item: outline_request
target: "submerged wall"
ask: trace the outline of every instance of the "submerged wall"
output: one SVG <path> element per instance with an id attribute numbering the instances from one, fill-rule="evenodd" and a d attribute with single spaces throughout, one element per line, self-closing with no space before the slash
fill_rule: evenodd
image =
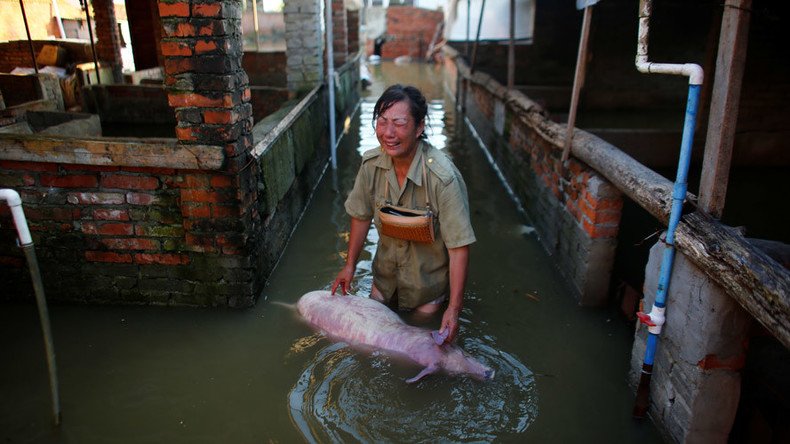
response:
<path id="1" fill-rule="evenodd" d="M 744 309 L 730 298 L 723 289 L 678 251 L 676 256 L 667 297 L 666 323 L 662 330 L 652 373 L 650 415 L 668 440 L 676 442 L 727 442 L 738 406 L 741 390 L 741 371 L 746 361 L 746 351 L 752 318 Z M 645 281 L 645 310 L 649 311 L 654 301 L 662 258 L 665 247 L 664 243 L 658 243 L 651 248 Z M 647 329 L 641 325 L 636 331 L 632 353 L 630 380 L 632 387 L 637 387 L 646 347 Z"/>
<path id="2" fill-rule="evenodd" d="M 237 172 L 227 172 L 222 147 L 199 145 L 180 145 L 169 139 L 63 139 L 30 135 L 0 135 L 0 187 L 16 189 L 21 195 L 36 246 L 48 299 L 74 302 L 171 305 L 251 306 L 263 287 L 328 161 L 326 97 L 325 88 L 314 88 L 250 152 L 248 166 Z M 16 247 L 14 226 L 6 205 L 0 208 L 0 268 L 4 277 L 4 300 L 32 297 L 32 287 L 21 250 Z M 345 103 L 356 103 L 358 83 L 343 82 L 353 86 L 336 90 Z M 337 113 L 342 117 L 354 109 L 345 108 Z M 346 69 L 347 76 L 359 69 Z"/>
<path id="3" fill-rule="evenodd" d="M 457 77 L 461 100 L 466 109 L 466 115 L 529 217 L 544 246 L 554 259 L 561 273 L 567 277 L 570 288 L 582 305 L 600 305 L 607 302 L 611 270 L 613 262 L 623 201 L 621 193 L 601 175 L 577 159 L 571 158 L 566 169 L 560 160 L 562 148 L 545 131 L 560 132 L 560 126 L 551 122 L 539 106 L 517 91 L 509 91 L 488 75 L 480 73 L 471 74 L 465 63 L 453 49 L 445 49 L 447 72 Z"/>

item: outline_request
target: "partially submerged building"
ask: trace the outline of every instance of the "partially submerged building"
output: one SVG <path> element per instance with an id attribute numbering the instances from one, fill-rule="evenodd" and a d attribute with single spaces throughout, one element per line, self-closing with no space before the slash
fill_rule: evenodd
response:
<path id="1" fill-rule="evenodd" d="M 0 186 L 20 192 L 42 265 L 53 285 L 47 292 L 51 299 L 82 302 L 245 307 L 254 303 L 322 173 L 330 152 L 328 83 L 334 90 L 334 117 L 342 121 L 359 103 L 359 12 L 336 1 L 333 40 L 334 81 L 326 82 L 324 20 L 320 1 L 290 2 L 281 11 L 284 48 L 261 52 L 244 50 L 242 27 L 242 2 L 131 1 L 126 7 L 137 70 L 124 75 L 113 1 L 94 1 L 90 17 L 99 41 L 94 45 L 65 41 L 17 41 L 0 45 L 4 61 L 27 62 L 51 49 L 72 68 L 65 80 L 41 71 L 25 76 L 2 74 L 0 82 L 4 104 L 0 114 Z M 3 210 L 2 259 L 7 299 L 31 293 L 23 258 L 15 247 L 13 226 L 6 206 Z M 63 91 L 73 91 L 79 100 L 64 104 Z M 76 107 L 83 113 L 65 112 Z"/>
<path id="2" fill-rule="evenodd" d="M 136 71 L 124 76 L 111 2 L 95 0 L 96 62 L 85 43 L 32 42 L 35 55 L 47 45 L 63 48 L 75 65 L 76 89 L 58 88 L 49 74 L 0 80 L 5 109 L 0 111 L 0 185 L 21 192 L 42 262 L 56 285 L 47 292 L 53 299 L 95 303 L 170 304 L 244 307 L 254 303 L 329 156 L 329 83 L 335 95 L 333 114 L 338 120 L 350 114 L 358 101 L 361 11 L 334 0 L 332 55 L 338 73 L 327 83 L 323 14 L 320 2 L 287 1 L 282 13 L 284 51 L 246 51 L 242 2 L 187 1 L 132 2 L 126 7 Z M 500 13 L 492 35 L 483 32 L 475 44 L 481 2 L 455 2 L 444 14 L 448 20 L 441 40 L 441 13 L 397 5 L 384 9 L 381 56 L 439 60 L 444 65 L 459 106 L 496 164 L 581 305 L 592 306 L 619 303 L 630 317 L 644 293 L 646 313 L 654 301 L 664 244 L 661 235 L 670 217 L 674 178 L 683 131 L 688 78 L 642 74 L 634 67 L 640 5 L 627 0 L 605 0 L 592 7 L 584 86 L 579 90 L 575 132 L 567 133 L 583 17 L 572 2 L 516 1 L 521 15 L 512 45 L 500 35 L 508 18 Z M 753 397 L 742 394 L 741 386 L 761 394 L 760 354 L 748 353 L 747 343 L 785 357 L 790 343 L 787 256 L 786 174 L 790 165 L 786 141 L 788 62 L 782 57 L 782 24 L 789 11 L 782 2 L 767 0 L 694 1 L 656 0 L 651 20 L 650 59 L 658 62 L 698 64 L 704 71 L 693 145 L 689 192 L 678 230 L 666 322 L 656 357 L 649 412 L 669 440 L 680 441 L 726 441 L 738 413 L 734 436 L 745 439 L 767 433 L 787 437 L 781 423 Z M 9 296 L 30 293 L 22 256 L 16 250 L 6 212 L 0 254 Z M 635 339 L 632 372 L 635 385 L 646 346 L 646 329 L 638 328 Z M 26 54 L 28 43 L 6 43 L 5 54 Z M 62 112 L 80 102 L 83 114 Z M 64 91 L 76 91 L 73 102 L 62 96 Z"/>

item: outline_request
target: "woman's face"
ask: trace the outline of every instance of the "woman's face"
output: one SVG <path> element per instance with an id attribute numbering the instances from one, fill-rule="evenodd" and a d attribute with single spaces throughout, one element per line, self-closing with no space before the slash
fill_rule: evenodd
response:
<path id="1" fill-rule="evenodd" d="M 395 103 L 382 113 L 379 116 L 376 121 L 376 132 L 377 138 L 381 146 L 385 153 L 396 159 L 412 159 L 418 145 L 418 139 L 424 130 L 424 121 L 416 123 L 411 113 L 408 101 L 404 100 Z"/>

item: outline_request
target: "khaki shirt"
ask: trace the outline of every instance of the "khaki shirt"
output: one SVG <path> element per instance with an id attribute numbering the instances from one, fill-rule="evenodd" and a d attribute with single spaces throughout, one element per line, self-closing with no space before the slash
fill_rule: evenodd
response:
<path id="1" fill-rule="evenodd" d="M 384 297 L 387 304 L 397 294 L 399 308 L 411 309 L 449 294 L 449 257 L 447 249 L 469 245 L 476 240 L 471 224 L 466 186 L 460 173 L 445 153 L 421 141 L 402 187 L 398 184 L 391 157 L 385 154 L 378 148 L 365 152 L 352 190 L 345 203 L 346 211 L 351 217 L 362 220 L 373 220 L 376 227 L 381 228 L 377 210 L 388 201 L 394 205 L 420 209 L 425 209 L 425 187 L 423 183 L 422 160 L 424 155 L 428 178 L 428 190 L 431 208 L 435 216 L 435 241 L 431 244 L 412 242 L 380 235 L 373 265 L 374 284 Z M 389 182 L 389 196 L 385 196 L 385 181 Z"/>

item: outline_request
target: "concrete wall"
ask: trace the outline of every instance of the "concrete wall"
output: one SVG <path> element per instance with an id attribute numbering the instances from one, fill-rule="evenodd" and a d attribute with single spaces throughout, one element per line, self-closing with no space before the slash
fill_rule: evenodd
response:
<path id="1" fill-rule="evenodd" d="M 288 89 L 295 92 L 311 90 L 316 84 L 323 82 L 323 58 L 324 36 L 321 30 L 322 17 L 320 3 L 316 0 L 291 0 L 286 2 L 284 10 L 285 18 L 287 57 L 287 75 Z"/>
<path id="2" fill-rule="evenodd" d="M 668 440 L 674 442 L 727 442 L 740 398 L 741 380 L 740 372 L 746 360 L 746 348 L 751 317 L 718 286 L 679 252 L 675 256 L 673 271 L 667 297 L 666 323 L 661 334 L 653 368 L 649 414 Z M 654 301 L 662 257 L 666 245 L 658 243 L 651 248 L 644 286 L 644 311 L 649 311 Z M 646 347 L 647 329 L 641 326 L 636 331 L 632 353 L 630 381 L 633 386 L 637 385 Z"/>
<path id="3" fill-rule="evenodd" d="M 545 132 L 547 128 L 556 133 L 561 129 L 544 115 L 540 107 L 517 91 L 509 91 L 485 73 L 470 74 L 465 64 L 454 51 L 447 49 L 445 60 L 449 74 L 460 76 L 461 99 L 466 108 L 467 116 L 522 205 L 538 233 L 543 244 L 567 279 L 570 289 L 582 305 L 601 305 L 608 301 L 609 281 L 615 250 L 623 201 L 621 193 L 599 174 L 578 160 L 571 158 L 566 169 L 560 160 L 562 148 Z"/>
<path id="4" fill-rule="evenodd" d="M 276 52 L 246 52 L 243 54 L 242 65 L 249 77 L 250 85 L 255 86 L 280 87 L 287 87 L 286 63 L 287 63 L 286 53 L 282 51 Z"/>

